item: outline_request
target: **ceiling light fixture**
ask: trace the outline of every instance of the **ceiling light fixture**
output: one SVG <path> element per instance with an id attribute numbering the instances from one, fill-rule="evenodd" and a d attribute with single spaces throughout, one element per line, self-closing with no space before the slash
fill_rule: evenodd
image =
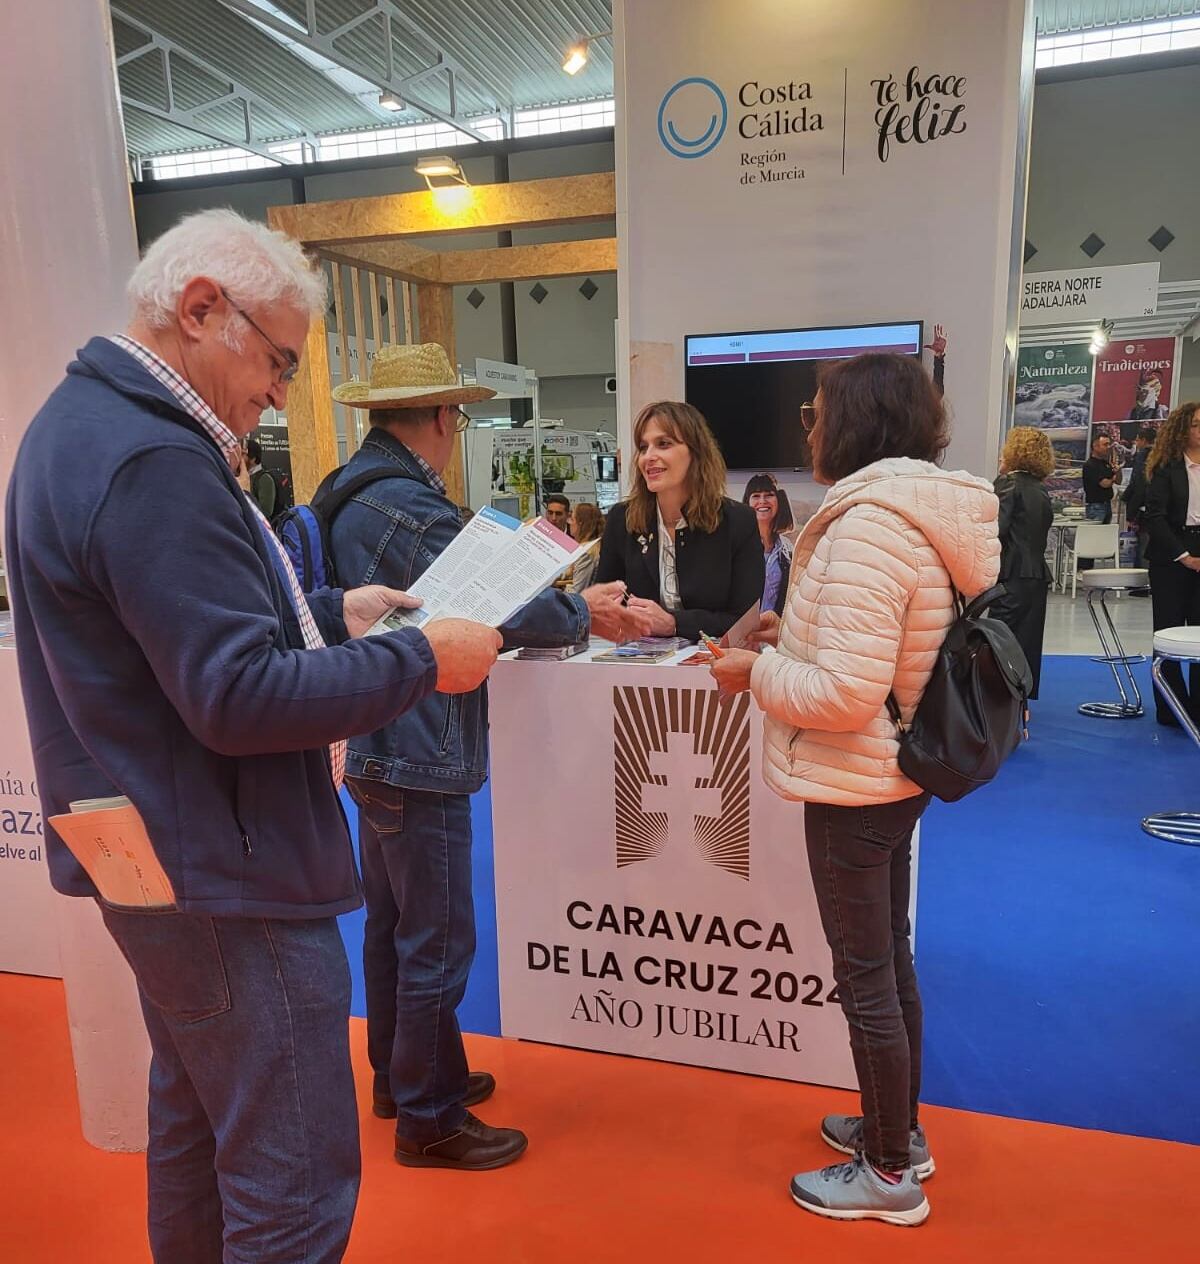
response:
<path id="1" fill-rule="evenodd" d="M 1094 356 L 1100 354 L 1108 344 L 1114 328 L 1114 322 L 1110 320 L 1103 320 L 1092 335 L 1088 351 Z"/>
<path id="2" fill-rule="evenodd" d="M 592 41 L 611 36 L 611 30 L 582 37 L 567 49 L 562 65 L 563 72 L 573 76 L 579 72 L 588 62 L 590 51 L 590 45 Z"/>
<path id="3" fill-rule="evenodd" d="M 406 109 L 406 104 L 396 93 L 389 91 L 385 91 L 380 93 L 378 100 L 380 107 L 395 112 L 399 112 Z"/>
<path id="4" fill-rule="evenodd" d="M 418 160 L 414 168 L 417 174 L 423 177 L 431 191 L 440 186 L 434 184 L 435 180 L 447 181 L 453 184 L 467 186 L 469 183 L 458 161 L 449 155 L 429 155 Z"/>

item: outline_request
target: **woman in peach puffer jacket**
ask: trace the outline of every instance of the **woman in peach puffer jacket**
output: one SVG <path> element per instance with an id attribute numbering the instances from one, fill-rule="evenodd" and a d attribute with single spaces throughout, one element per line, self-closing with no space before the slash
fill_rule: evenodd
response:
<path id="1" fill-rule="evenodd" d="M 998 574 L 997 500 L 989 482 L 964 472 L 944 471 L 936 465 L 947 443 L 945 412 L 932 383 L 916 359 L 870 353 L 826 367 L 815 403 L 803 407 L 817 481 L 830 485 L 823 503 L 797 539 L 783 620 L 764 614 L 760 638 L 775 651 L 730 650 L 711 670 L 726 692 L 749 688 L 765 714 L 764 779 L 783 798 L 802 801 L 810 869 L 850 1040 L 862 1097 L 863 1116 L 827 1116 L 820 1131 L 828 1145 L 853 1157 L 851 1161 L 793 1177 L 792 1196 L 802 1208 L 828 1217 L 920 1225 L 930 1212 L 921 1184 L 935 1169 L 918 1116 L 922 1015 L 908 919 L 912 834 L 930 798 L 897 768 L 898 735 L 885 703 L 891 690 L 909 721 L 929 680 L 938 650 L 955 615 L 954 590 L 970 599 L 994 585 Z"/>

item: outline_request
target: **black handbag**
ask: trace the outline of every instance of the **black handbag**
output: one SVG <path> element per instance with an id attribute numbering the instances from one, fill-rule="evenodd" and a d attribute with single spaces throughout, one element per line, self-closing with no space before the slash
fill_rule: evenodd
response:
<path id="1" fill-rule="evenodd" d="M 888 693 L 887 708 L 899 731 L 899 768 L 906 777 L 945 802 L 954 802 L 991 780 L 1026 733 L 1027 703 L 1033 677 L 1018 640 L 1007 625 L 982 613 L 1006 590 L 999 584 L 967 603 L 956 593 L 957 618 L 948 630 L 928 684 L 909 725 L 905 725 L 894 693 Z"/>

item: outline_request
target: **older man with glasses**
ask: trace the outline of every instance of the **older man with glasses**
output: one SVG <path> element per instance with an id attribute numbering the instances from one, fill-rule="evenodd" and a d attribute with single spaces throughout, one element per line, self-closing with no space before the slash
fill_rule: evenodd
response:
<path id="1" fill-rule="evenodd" d="M 49 817 L 82 800 L 123 796 L 138 810 L 174 900 L 138 908 L 113 904 L 49 826 L 47 852 L 53 886 L 67 895 L 98 899 L 106 925 L 135 974 L 153 1054 L 149 1091 L 149 1226 L 153 1258 L 161 1264 L 336 1262 L 343 1258 L 360 1181 L 357 1116 L 348 1045 L 349 973 L 335 917 L 362 903 L 353 852 L 338 798 L 348 736 L 383 725 L 435 692 L 469 692 L 485 678 L 501 643 L 495 631 L 455 619 L 356 641 L 392 606 L 416 604 L 402 592 L 379 586 L 304 594 L 261 513 L 234 479 L 240 445 L 268 405 L 283 410 L 311 319 L 325 304 L 325 283 L 294 241 L 226 211 L 207 211 L 183 221 L 152 244 L 128 286 L 135 314 L 126 334 L 91 339 L 30 425 L 16 460 L 8 498 L 6 548 L 21 678 L 43 808 Z"/>

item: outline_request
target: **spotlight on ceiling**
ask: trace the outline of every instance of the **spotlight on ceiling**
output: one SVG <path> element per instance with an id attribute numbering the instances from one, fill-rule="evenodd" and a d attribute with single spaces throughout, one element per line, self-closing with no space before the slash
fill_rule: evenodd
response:
<path id="1" fill-rule="evenodd" d="M 594 41 L 611 36 L 612 31 L 605 31 L 582 37 L 570 46 L 566 51 L 562 65 L 562 69 L 569 75 L 575 75 L 588 63 L 590 52 L 590 44 Z"/>
<path id="2" fill-rule="evenodd" d="M 588 47 L 589 41 L 585 39 L 571 45 L 567 52 L 561 67 L 568 75 L 575 75 L 587 64 L 589 51 Z"/>
<path id="3" fill-rule="evenodd" d="M 395 112 L 403 111 L 406 107 L 405 103 L 396 93 L 389 91 L 385 91 L 380 93 L 378 100 L 380 107 Z"/>
<path id="4" fill-rule="evenodd" d="M 433 182 L 440 180 L 465 186 L 469 183 L 458 161 L 449 155 L 429 155 L 419 159 L 415 165 L 415 172 L 424 178 L 430 190 L 440 187 Z"/>
<path id="5" fill-rule="evenodd" d="M 1114 328 L 1114 322 L 1110 320 L 1103 320 L 1092 335 L 1089 350 L 1093 356 L 1100 354 L 1108 344 Z"/>

